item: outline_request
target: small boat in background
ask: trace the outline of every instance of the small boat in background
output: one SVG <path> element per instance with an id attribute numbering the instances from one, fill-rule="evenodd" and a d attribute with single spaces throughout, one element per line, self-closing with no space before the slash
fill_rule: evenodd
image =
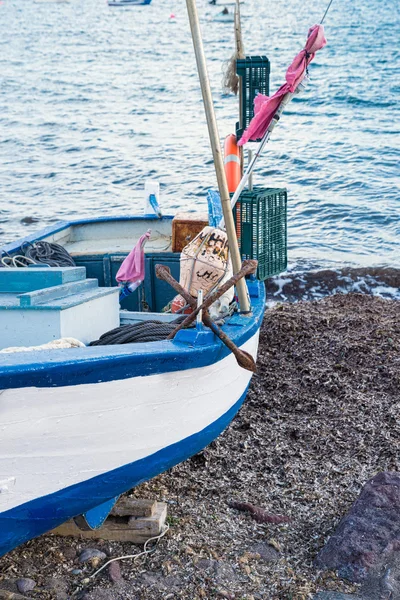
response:
<path id="1" fill-rule="evenodd" d="M 227 8 L 223 8 L 225 9 L 221 12 L 212 17 L 212 21 L 223 22 L 231 23 L 234 22 L 234 13 L 229 11 Z"/>
<path id="2" fill-rule="evenodd" d="M 143 5 L 147 5 L 151 3 L 151 0 L 108 0 L 108 5 L 111 6 L 116 7 Z"/>
<path id="3" fill-rule="evenodd" d="M 69 4 L 70 2 L 70 0 L 33 0 L 36 2 L 34 3 L 49 4 Z"/>
<path id="4" fill-rule="evenodd" d="M 222 2 L 220 2 L 216 0 L 210 0 L 209 3 L 209 5 L 218 6 L 235 6 L 236 4 L 236 2 L 225 2 L 222 0 Z M 243 0 L 239 2 L 240 5 L 244 4 L 244 2 Z"/>

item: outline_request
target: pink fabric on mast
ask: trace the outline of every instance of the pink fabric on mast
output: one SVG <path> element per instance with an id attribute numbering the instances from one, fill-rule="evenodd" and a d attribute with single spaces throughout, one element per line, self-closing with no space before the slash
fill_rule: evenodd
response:
<path id="1" fill-rule="evenodd" d="M 125 259 L 118 270 L 116 277 L 117 282 L 123 282 L 134 283 L 138 281 L 143 281 L 145 277 L 145 266 L 144 245 L 150 237 L 152 231 L 148 231 L 142 235 L 133 249 Z"/>
<path id="2" fill-rule="evenodd" d="M 251 140 L 255 140 L 263 137 L 274 115 L 278 108 L 283 97 L 287 93 L 293 93 L 304 78 L 307 67 L 313 59 L 317 51 L 325 46 L 327 42 L 324 33 L 324 29 L 322 25 L 315 25 L 308 31 L 308 38 L 304 49 L 296 56 L 286 72 L 286 83 L 281 86 L 274 95 L 270 97 L 260 94 L 257 95 L 254 100 L 254 111 L 255 115 L 238 143 L 239 147 Z"/>

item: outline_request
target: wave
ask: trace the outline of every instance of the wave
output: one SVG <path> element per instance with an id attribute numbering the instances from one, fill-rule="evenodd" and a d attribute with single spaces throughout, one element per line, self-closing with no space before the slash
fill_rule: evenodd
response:
<path id="1" fill-rule="evenodd" d="M 400 300 L 400 269 L 388 267 L 343 267 L 335 269 L 295 270 L 299 267 L 293 266 L 293 270 L 272 278 L 266 282 L 267 302 L 270 305 L 280 302 L 292 302 L 316 300 L 331 295 L 353 293 L 369 294 L 391 299 Z"/>

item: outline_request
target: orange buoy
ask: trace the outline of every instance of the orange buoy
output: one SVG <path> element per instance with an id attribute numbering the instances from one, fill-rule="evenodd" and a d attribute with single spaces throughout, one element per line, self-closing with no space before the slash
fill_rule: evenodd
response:
<path id="1" fill-rule="evenodd" d="M 230 134 L 225 138 L 224 151 L 224 159 L 225 171 L 229 192 L 234 193 L 238 186 L 241 179 L 240 150 L 240 149 L 237 145 L 236 135 Z"/>
<path id="2" fill-rule="evenodd" d="M 190 314 L 193 312 L 191 307 L 187 306 L 187 303 L 181 295 L 177 295 L 173 300 L 171 306 L 171 312 L 173 313 Z M 187 307 L 184 311 L 183 309 L 186 307 Z"/>

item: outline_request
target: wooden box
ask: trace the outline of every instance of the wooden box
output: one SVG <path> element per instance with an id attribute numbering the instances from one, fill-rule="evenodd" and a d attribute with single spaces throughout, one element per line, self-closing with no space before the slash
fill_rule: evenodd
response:
<path id="1" fill-rule="evenodd" d="M 172 222 L 172 252 L 181 252 L 184 247 L 206 226 L 208 226 L 208 213 L 182 213 L 177 213 Z"/>

